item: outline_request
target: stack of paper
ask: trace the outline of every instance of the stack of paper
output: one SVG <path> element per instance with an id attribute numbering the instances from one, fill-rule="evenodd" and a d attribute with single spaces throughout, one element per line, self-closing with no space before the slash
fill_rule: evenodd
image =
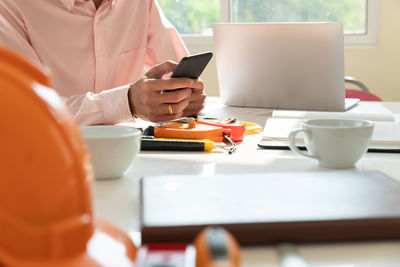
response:
<path id="1" fill-rule="evenodd" d="M 378 102 L 361 102 L 353 108 L 343 112 L 328 112 L 308 111 L 286 110 L 274 110 L 272 114 L 272 118 L 287 118 L 310 119 L 318 119 L 322 118 L 327 119 L 355 119 L 362 120 L 379 121 L 383 121 L 394 122 L 395 117 L 393 113 L 383 105 Z"/>
<path id="2" fill-rule="evenodd" d="M 374 122 L 374 130 L 371 142 L 369 147 L 369 151 L 383 151 L 400 152 L 400 124 L 395 122 L 394 114 L 380 103 L 372 102 L 363 102 L 356 107 L 348 111 L 342 112 L 318 112 L 298 111 L 284 110 L 274 111 L 271 118 L 268 119 L 265 125 L 263 134 L 259 146 L 265 148 L 288 148 L 288 137 L 290 132 L 296 128 L 300 128 L 301 122 L 308 119 L 352 119 L 369 120 Z M 304 146 L 303 135 L 301 132 L 297 137 L 296 143 L 300 146 Z"/>

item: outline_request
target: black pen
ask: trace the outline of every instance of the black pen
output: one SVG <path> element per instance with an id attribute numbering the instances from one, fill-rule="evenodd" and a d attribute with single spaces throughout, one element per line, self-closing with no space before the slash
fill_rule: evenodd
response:
<path id="1" fill-rule="evenodd" d="M 142 136 L 141 145 L 141 150 L 144 151 L 211 151 L 215 146 L 214 142 L 207 140 L 199 140 L 177 139 L 155 138 L 152 136 Z"/>

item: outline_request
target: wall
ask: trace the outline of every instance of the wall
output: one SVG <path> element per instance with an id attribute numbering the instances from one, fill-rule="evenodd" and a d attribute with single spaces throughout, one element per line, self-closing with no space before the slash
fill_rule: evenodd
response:
<path id="1" fill-rule="evenodd" d="M 367 85 L 371 91 L 386 101 L 400 101 L 400 7 L 400 0 L 380 0 L 380 19 L 379 42 L 376 47 L 364 48 L 345 48 L 345 71 L 346 75 L 355 77 Z M 206 91 L 207 95 L 214 96 L 218 96 L 219 94 L 216 68 L 214 58 L 201 77 L 205 83 Z M 201 45 L 188 45 L 189 50 L 193 53 L 204 52 L 202 51 L 212 50 L 212 47 Z"/>
<path id="2" fill-rule="evenodd" d="M 399 20 L 400 14 L 400 0 L 380 0 L 380 19 L 379 42 L 376 48 L 352 49 L 345 49 L 345 69 L 346 75 L 350 75 L 356 77 L 367 85 L 371 91 L 387 101 L 400 101 L 400 24 Z"/>

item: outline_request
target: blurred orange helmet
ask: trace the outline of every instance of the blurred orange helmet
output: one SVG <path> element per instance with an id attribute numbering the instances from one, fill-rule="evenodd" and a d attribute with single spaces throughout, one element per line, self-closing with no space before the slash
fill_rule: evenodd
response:
<path id="1" fill-rule="evenodd" d="M 133 265 L 136 249 L 126 234 L 107 222 L 95 222 L 92 211 L 91 186 L 93 175 L 87 151 L 78 129 L 63 102 L 56 92 L 48 88 L 49 80 L 44 74 L 28 62 L 13 52 L 0 48 L 0 146 L 2 150 L 0 156 L 0 265 L 25 266 L 70 266 Z"/>

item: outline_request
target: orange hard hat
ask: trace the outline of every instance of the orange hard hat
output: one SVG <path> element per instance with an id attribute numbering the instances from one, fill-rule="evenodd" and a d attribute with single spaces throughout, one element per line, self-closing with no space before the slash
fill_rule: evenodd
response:
<path id="1" fill-rule="evenodd" d="M 132 266 L 137 249 L 124 232 L 104 221 L 97 221 L 93 218 L 91 188 L 93 173 L 89 156 L 79 131 L 65 105 L 56 92 L 48 88 L 49 80 L 44 74 L 23 58 L 13 52 L 0 48 L 0 121 L 1 125 L 0 144 L 2 151 L 0 155 L 0 265 L 23 266 L 89 266 L 116 265 Z"/>
<path id="2" fill-rule="evenodd" d="M 26 78 L 23 80 L 32 80 L 49 87 L 50 83 L 48 76 L 41 71 L 24 58 L 13 52 L 5 48 L 0 47 L 0 57 L 1 67 L 5 68 L 5 73 L 13 72 L 17 72 L 21 75 L 24 75 Z"/>

